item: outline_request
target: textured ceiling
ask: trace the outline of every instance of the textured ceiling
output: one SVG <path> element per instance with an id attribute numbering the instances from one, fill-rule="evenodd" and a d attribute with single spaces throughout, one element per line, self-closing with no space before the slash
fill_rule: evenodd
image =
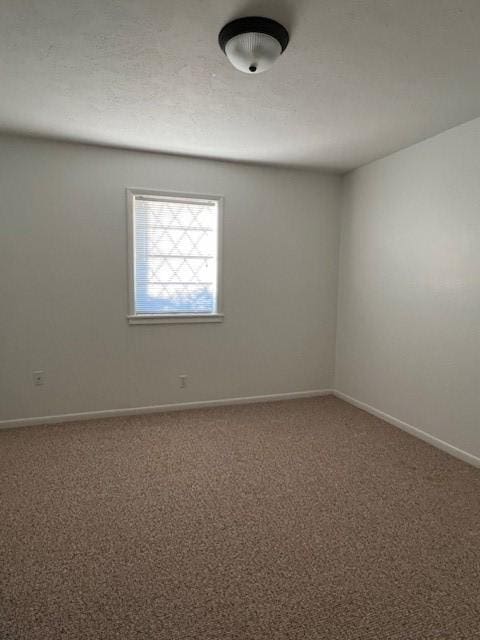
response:
<path id="1" fill-rule="evenodd" d="M 238 160 L 347 170 L 480 115 L 480 0 L 282 0 L 242 2 L 231 0 L 0 0 L 0 130 L 167 152 Z M 281 20 L 292 34 L 288 50 L 268 73 L 249 77 L 233 69 L 217 45 L 217 34 L 225 22 L 233 18 L 254 13 Z"/>

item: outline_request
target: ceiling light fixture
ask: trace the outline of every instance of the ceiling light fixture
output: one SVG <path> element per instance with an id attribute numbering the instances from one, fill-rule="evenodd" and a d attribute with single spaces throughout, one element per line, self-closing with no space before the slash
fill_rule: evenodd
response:
<path id="1" fill-rule="evenodd" d="M 234 20 L 225 25 L 219 33 L 219 45 L 233 66 L 244 73 L 257 74 L 269 69 L 283 52 L 289 43 L 289 33 L 282 25 L 272 19 L 261 17 L 246 17 Z"/>

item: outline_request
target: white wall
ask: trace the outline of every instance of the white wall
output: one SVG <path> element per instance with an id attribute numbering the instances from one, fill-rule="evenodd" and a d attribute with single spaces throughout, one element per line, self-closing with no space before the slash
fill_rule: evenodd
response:
<path id="1" fill-rule="evenodd" d="M 336 389 L 350 396 L 476 456 L 480 456 L 480 118 L 355 171 L 345 178 L 340 267 L 337 338 Z"/>
<path id="2" fill-rule="evenodd" d="M 340 178 L 312 172 L 283 170 L 17 138 L 0 137 L 0 251 L 1 319 L 0 420 L 181 402 L 330 388 L 333 382 L 339 221 L 338 212 Z M 142 187 L 225 195 L 224 248 L 224 318 L 224 324 L 131 326 L 127 325 L 127 253 L 125 187 Z M 46 371 L 46 385 L 34 388 L 30 373 L 38 368 Z M 179 390 L 178 374 L 189 374 L 188 389 Z"/>

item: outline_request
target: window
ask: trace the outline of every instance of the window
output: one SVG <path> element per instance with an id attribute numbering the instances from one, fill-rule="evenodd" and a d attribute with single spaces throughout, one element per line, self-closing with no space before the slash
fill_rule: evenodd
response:
<path id="1" fill-rule="evenodd" d="M 129 225 L 130 312 L 128 316 L 130 323 L 193 322 L 217 322 L 223 319 L 220 309 L 220 247 L 222 223 L 222 198 L 217 196 L 198 196 L 139 190 L 127 190 Z"/>

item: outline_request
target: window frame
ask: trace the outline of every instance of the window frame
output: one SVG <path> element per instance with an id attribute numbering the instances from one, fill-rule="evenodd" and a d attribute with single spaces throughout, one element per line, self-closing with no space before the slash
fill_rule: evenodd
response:
<path id="1" fill-rule="evenodd" d="M 224 197 L 220 195 L 214 195 L 199 193 L 176 192 L 153 189 L 126 188 L 127 212 L 128 265 L 128 323 L 132 325 L 155 324 L 180 324 L 203 323 L 214 323 L 223 322 L 224 317 L 223 310 L 222 280 L 223 236 L 223 211 Z M 217 307 L 215 313 L 203 314 L 172 313 L 166 314 L 141 314 L 135 313 L 135 226 L 134 219 L 135 211 L 134 202 L 136 196 L 143 196 L 149 198 L 169 199 L 168 198 L 192 201 L 205 200 L 216 202 L 217 206 L 218 225 L 217 240 Z"/>

